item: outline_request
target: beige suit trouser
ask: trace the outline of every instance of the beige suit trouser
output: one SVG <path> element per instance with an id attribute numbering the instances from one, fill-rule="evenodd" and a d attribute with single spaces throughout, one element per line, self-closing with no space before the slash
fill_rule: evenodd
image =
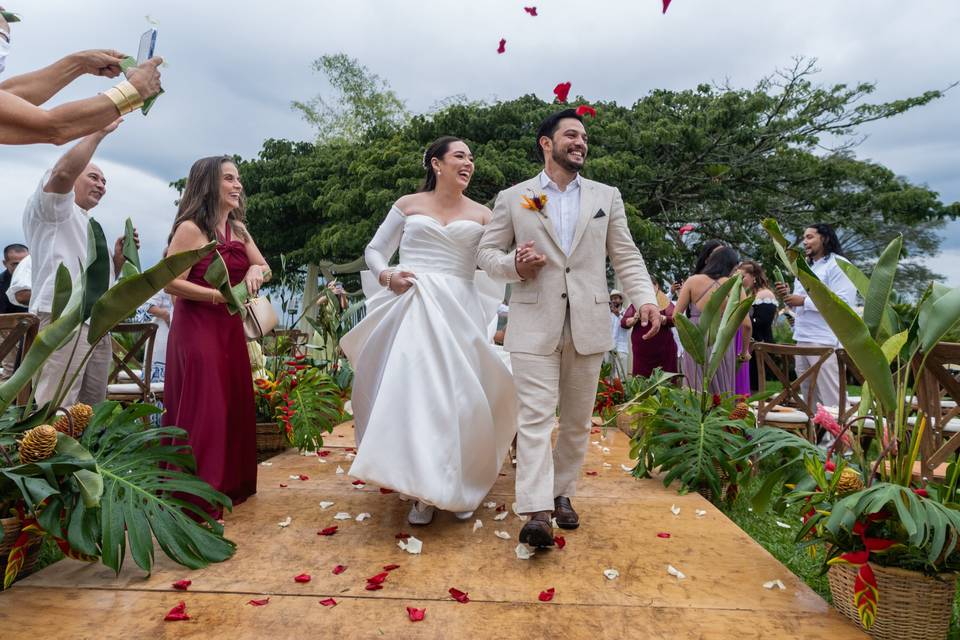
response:
<path id="1" fill-rule="evenodd" d="M 577 481 L 589 442 L 592 412 L 595 403 L 597 384 L 603 353 L 583 355 L 576 352 L 572 338 L 568 309 L 561 338 L 555 351 L 547 356 L 515 352 L 510 355 L 519 402 L 516 485 L 517 510 L 522 513 L 554 510 L 554 497 L 575 495 Z M 556 447 L 550 447 L 558 407 L 559 411 L 559 430 Z"/>
<path id="2" fill-rule="evenodd" d="M 37 384 L 36 401 L 41 406 L 53 398 L 69 361 L 70 367 L 64 385 L 70 380 L 89 351 L 93 351 L 83 370 L 73 383 L 67 393 L 62 404 L 68 407 L 77 402 L 93 405 L 103 401 L 106 396 L 107 383 L 112 352 L 110 336 L 106 336 L 94 346 L 89 345 L 87 341 L 88 324 L 83 324 L 80 330 L 79 344 L 75 336 L 46 360 Z M 51 315 L 47 313 L 38 313 L 41 330 L 50 323 Z M 70 360 L 75 344 L 77 345 L 76 352 Z"/>

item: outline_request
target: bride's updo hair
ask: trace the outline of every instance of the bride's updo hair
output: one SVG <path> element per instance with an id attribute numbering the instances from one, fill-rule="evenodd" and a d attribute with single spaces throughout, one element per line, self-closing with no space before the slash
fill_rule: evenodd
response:
<path id="1" fill-rule="evenodd" d="M 426 192 L 435 190 L 437 182 L 437 177 L 433 168 L 431 160 L 435 158 L 442 160 L 448 151 L 451 144 L 455 142 L 462 142 L 462 139 L 452 136 L 443 136 L 431 143 L 427 148 L 424 154 L 422 163 L 426 173 L 425 180 L 418 192 Z"/>

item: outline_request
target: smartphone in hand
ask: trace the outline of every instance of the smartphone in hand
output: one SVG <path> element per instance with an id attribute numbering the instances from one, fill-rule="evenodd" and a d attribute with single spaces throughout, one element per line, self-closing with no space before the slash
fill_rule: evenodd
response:
<path id="1" fill-rule="evenodd" d="M 157 34 L 158 33 L 156 29 L 150 28 L 141 37 L 138 52 L 137 61 L 137 65 L 142 64 L 154 56 Z"/>

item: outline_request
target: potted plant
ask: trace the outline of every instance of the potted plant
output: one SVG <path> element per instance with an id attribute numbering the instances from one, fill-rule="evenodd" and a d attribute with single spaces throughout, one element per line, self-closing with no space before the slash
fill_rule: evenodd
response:
<path id="1" fill-rule="evenodd" d="M 779 510 L 794 505 L 803 511 L 804 524 L 798 534 L 799 545 L 825 545 L 824 565 L 837 608 L 876 638 L 913 637 L 922 628 L 926 637 L 946 637 L 952 610 L 957 570 L 960 565 L 960 502 L 956 493 L 960 469 L 955 455 L 942 484 L 913 478 L 927 419 L 921 412 L 910 422 L 914 385 L 910 365 L 925 362 L 928 353 L 960 319 L 960 290 L 933 285 L 924 293 L 912 318 L 902 319 L 888 305 L 902 249 L 902 239 L 893 240 L 879 258 L 869 279 L 850 263 L 840 263 L 866 301 L 862 318 L 818 279 L 798 252 L 790 247 L 773 220 L 763 222 L 784 265 L 800 280 L 815 305 L 865 378 L 859 413 L 844 424 L 838 424 L 827 410 L 820 410 L 816 421 L 836 435 L 837 443 L 826 453 L 793 434 L 774 429 L 760 428 L 745 451 L 760 459 L 776 460 L 781 464 L 768 475 L 755 500 L 758 506 L 766 502 L 776 485 L 787 481 L 792 488 L 776 502 Z M 872 446 L 866 446 L 866 436 L 875 436 Z"/>

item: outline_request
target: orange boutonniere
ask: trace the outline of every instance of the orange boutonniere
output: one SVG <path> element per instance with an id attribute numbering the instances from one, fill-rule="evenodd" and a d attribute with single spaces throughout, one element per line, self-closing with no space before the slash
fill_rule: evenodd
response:
<path id="1" fill-rule="evenodd" d="M 527 209 L 533 211 L 543 214 L 548 200 L 547 195 L 542 193 L 538 195 L 522 196 L 522 206 Z"/>

